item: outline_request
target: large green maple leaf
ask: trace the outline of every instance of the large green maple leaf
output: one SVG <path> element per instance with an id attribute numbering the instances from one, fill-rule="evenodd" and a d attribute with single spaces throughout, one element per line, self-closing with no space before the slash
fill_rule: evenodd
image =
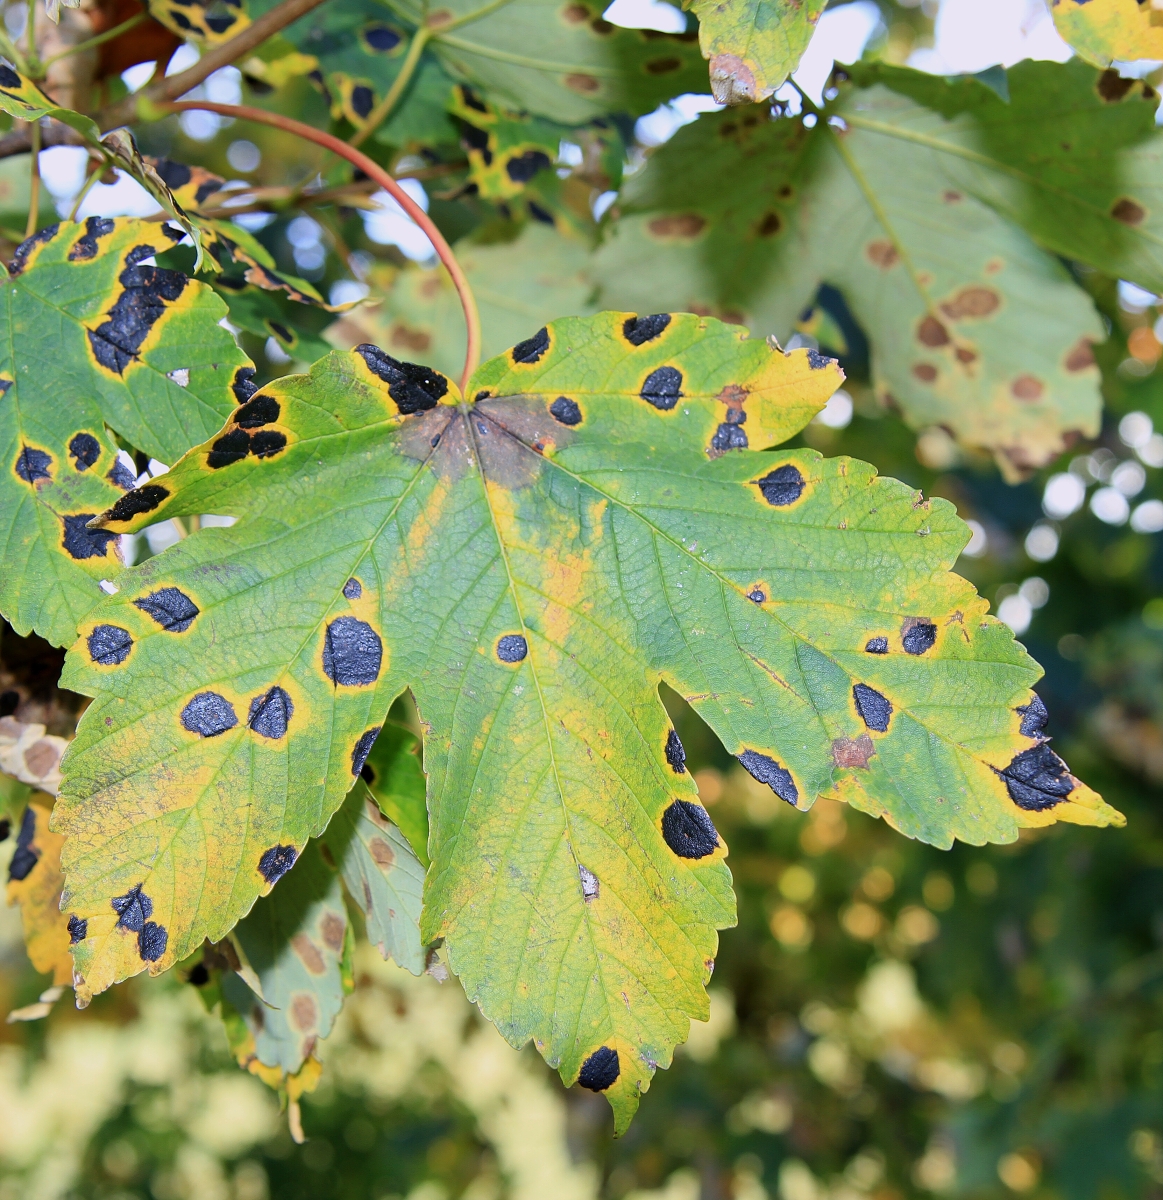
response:
<path id="1" fill-rule="evenodd" d="M 807 350 L 785 355 L 734 327 L 691 315 L 609 313 L 554 322 L 476 371 L 464 401 L 448 378 L 363 345 L 265 387 L 237 411 L 225 430 L 102 520 L 111 531 L 193 511 L 236 515 L 237 525 L 200 530 L 124 577 L 122 590 L 86 619 L 63 682 L 93 697 L 68 757 L 53 826 L 66 835 L 64 910 L 81 923 L 74 955 L 79 999 L 143 969 L 162 970 L 206 938 L 219 939 L 290 866 L 309 837 L 319 834 L 358 776 L 394 698 L 411 688 L 425 733 L 431 859 L 421 934 L 442 938 L 468 993 L 516 1046 L 531 1039 L 564 1077 L 609 1095 L 619 1131 L 693 1018 L 705 1018 L 717 932 L 735 920 L 725 849 L 699 799 L 657 689 L 663 680 L 690 701 L 747 769 L 797 810 L 832 791 L 937 845 L 1014 839 L 1019 827 L 1063 819 L 1104 825 L 1121 818 L 1068 772 L 1042 739 L 1035 666 L 965 581 L 948 572 L 968 534 L 952 510 L 856 462 L 798 450 L 763 453 L 804 426 L 842 379 L 833 362 Z M 120 918 L 125 895 L 149 897 L 149 937 Z M 126 655 L 106 663 L 99 648 L 116 635 Z"/>
<path id="2" fill-rule="evenodd" d="M 153 256 L 173 246 L 173 233 L 160 223 L 90 217 L 84 222 L 48 226 L 19 247 L 5 276 L 0 310 L 0 532 L 5 542 L 5 569 L 0 575 L 0 609 L 20 634 L 32 629 L 59 646 L 74 641 L 78 620 L 103 597 L 99 581 L 113 577 L 122 566 L 116 537 L 87 525 L 135 484 L 135 473 L 120 461 L 110 429 L 147 454 L 171 463 L 218 428 L 235 403 L 232 386 L 248 378 L 249 361 L 220 323 L 228 309 L 210 288 L 179 273 L 152 265 Z"/>

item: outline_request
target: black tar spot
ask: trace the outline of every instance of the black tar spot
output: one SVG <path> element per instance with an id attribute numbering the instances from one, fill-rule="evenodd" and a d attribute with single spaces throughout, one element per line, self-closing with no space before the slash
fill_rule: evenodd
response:
<path id="1" fill-rule="evenodd" d="M 143 884 L 134 885 L 124 896 L 111 898 L 111 906 L 118 915 L 117 926 L 139 934 L 153 911 L 153 902 L 143 891 Z"/>
<path id="2" fill-rule="evenodd" d="M 1044 728 L 1050 716 L 1042 700 L 1035 694 L 1029 704 L 1024 706 L 1019 706 L 1016 710 L 1022 717 L 1020 728 L 1020 733 L 1026 737 L 1042 739 Z"/>
<path id="3" fill-rule="evenodd" d="M 165 184 L 172 190 L 180 189 L 190 182 L 192 175 L 191 169 L 184 164 L 165 158 L 157 160 L 155 168 Z"/>
<path id="4" fill-rule="evenodd" d="M 323 652 L 323 670 L 335 685 L 356 686 L 374 683 L 379 674 L 382 660 L 382 641 L 374 629 L 368 624 L 353 617 L 345 616 L 336 619 L 327 627 Z"/>
<path id="5" fill-rule="evenodd" d="M 75 469 L 79 472 L 83 472 L 94 465 L 100 456 L 101 450 L 100 444 L 94 436 L 88 433 L 79 432 L 69 442 L 69 452 L 75 461 Z"/>
<path id="6" fill-rule="evenodd" d="M 257 390 L 257 385 L 253 383 L 253 378 L 256 372 L 254 367 L 246 366 L 238 368 L 232 385 L 232 389 L 238 402 L 242 404 L 251 398 Z"/>
<path id="7" fill-rule="evenodd" d="M 276 685 L 263 695 L 255 697 L 251 702 L 248 717 L 248 725 L 256 733 L 269 739 L 279 739 L 286 735 L 288 724 L 294 712 L 294 705 L 288 693 Z"/>
<path id="8" fill-rule="evenodd" d="M 274 397 L 263 394 L 259 394 L 245 402 L 234 413 L 234 424 L 243 428 L 252 429 L 278 421 L 281 412 L 280 405 Z"/>
<path id="9" fill-rule="evenodd" d="M 809 348 L 807 352 L 808 357 L 809 367 L 814 370 L 823 369 L 836 362 L 837 360 L 821 354 L 817 350 Z"/>
<path id="10" fill-rule="evenodd" d="M 200 988 L 206 985 L 210 980 L 210 973 L 204 962 L 199 962 L 190 970 L 187 976 L 187 982 L 193 986 Z"/>
<path id="11" fill-rule="evenodd" d="M 640 317 L 634 316 L 626 319 L 623 324 L 622 329 L 623 336 L 633 345 L 638 347 L 658 337 L 669 325 L 671 321 L 671 316 L 668 312 Z"/>
<path id="12" fill-rule="evenodd" d="M 1006 784 L 1009 795 L 1017 806 L 1028 811 L 1041 811 L 1055 806 L 1070 794 L 1074 786 L 1066 765 L 1060 757 L 1052 751 L 1048 743 L 1044 742 L 1017 755 L 999 774 Z"/>
<path id="13" fill-rule="evenodd" d="M 375 25 L 367 28 L 363 32 L 364 40 L 371 49 L 378 52 L 390 52 L 401 42 L 401 35 L 386 25 Z"/>
<path id="14" fill-rule="evenodd" d="M 17 73 L 6 65 L 0 63 L 0 87 L 19 90 L 22 85 L 20 77 Z"/>
<path id="15" fill-rule="evenodd" d="M 775 469 L 757 481 L 761 492 L 768 503 L 773 506 L 787 506 L 798 500 L 804 489 L 805 483 L 803 476 L 794 464 L 788 463 Z"/>
<path id="16" fill-rule="evenodd" d="M 63 530 L 63 546 L 72 558 L 79 560 L 104 556 L 109 542 L 117 539 L 118 534 L 102 529 L 87 529 L 88 522 L 94 519 L 97 513 L 83 513 L 62 517 Z"/>
<path id="17" fill-rule="evenodd" d="M 106 477 L 109 482 L 125 491 L 130 491 L 135 487 L 137 475 L 118 457 Z"/>
<path id="18" fill-rule="evenodd" d="M 913 625 L 903 634 L 902 641 L 904 650 L 911 655 L 921 655 L 931 648 L 935 644 L 937 633 L 937 626 L 933 623 L 921 621 Z"/>
<path id="19" fill-rule="evenodd" d="M 95 257 L 98 249 L 97 242 L 98 238 L 112 233 L 116 227 L 112 219 L 95 216 L 89 216 L 86 221 L 86 231 L 70 250 L 68 257 L 69 261 L 88 260 Z"/>
<path id="20" fill-rule="evenodd" d="M 661 824 L 663 836 L 669 848 L 680 858 L 699 859 L 713 853 L 719 844 L 718 835 L 708 814 L 700 805 L 677 799 L 663 813 Z"/>
<path id="21" fill-rule="evenodd" d="M 765 602 L 767 598 L 763 590 L 758 587 L 747 594 L 748 599 L 757 604 L 761 604 Z"/>
<path id="22" fill-rule="evenodd" d="M 790 773 L 772 758 L 752 750 L 746 750 L 737 757 L 742 766 L 757 780 L 768 785 L 776 795 L 795 807 L 798 800 L 798 790 Z"/>
<path id="23" fill-rule="evenodd" d="M 488 107 L 479 97 L 474 90 L 466 86 L 462 86 L 461 89 L 462 98 L 466 106 L 476 111 L 483 113 L 488 113 Z"/>
<path id="24" fill-rule="evenodd" d="M 264 852 L 259 860 L 258 869 L 260 873 L 268 883 L 274 883 L 289 871 L 293 866 L 297 858 L 297 851 L 293 846 L 275 845 Z"/>
<path id="25" fill-rule="evenodd" d="M 496 656 L 504 663 L 516 663 L 525 659 L 528 652 L 527 640 L 521 635 L 504 635 L 498 641 L 496 647 Z"/>
<path id="26" fill-rule="evenodd" d="M 181 272 L 155 266 L 136 265 L 142 258 L 153 256 L 153 247 L 142 246 L 130 251 L 126 259 L 127 265 L 118 278 L 123 290 L 108 315 L 109 319 L 88 335 L 95 356 L 101 365 L 120 375 L 137 356 L 137 352 L 154 324 L 164 314 L 167 304 L 178 300 L 189 281 Z"/>
<path id="27" fill-rule="evenodd" d="M 660 410 L 669 410 L 674 408 L 681 395 L 682 375 L 675 367 L 664 366 L 658 368 L 647 377 L 641 390 L 641 398 Z"/>
<path id="28" fill-rule="evenodd" d="M 375 105 L 375 95 L 372 89 L 364 85 L 358 85 L 352 88 L 351 99 L 352 110 L 362 119 L 366 119 L 371 112 Z"/>
<path id="29" fill-rule="evenodd" d="M 544 224 L 555 225 L 555 219 L 551 213 L 531 199 L 527 199 L 526 203 L 530 214 L 534 219 Z"/>
<path id="30" fill-rule="evenodd" d="M 532 337 L 517 344 L 510 351 L 513 363 L 531 364 L 537 362 L 549 347 L 549 335 L 546 327 L 542 327 Z"/>
<path id="31" fill-rule="evenodd" d="M 134 605 L 154 619 L 162 628 L 169 632 L 180 633 L 188 629 L 200 611 L 190 598 L 175 587 L 165 587 L 147 596 L 133 601 Z"/>
<path id="32" fill-rule="evenodd" d="M 519 156 L 512 158 L 505 164 L 506 172 L 512 181 L 518 183 L 527 183 L 541 171 L 549 169 L 552 165 L 551 160 L 544 152 L 537 150 L 529 150 Z"/>
<path id="33" fill-rule="evenodd" d="M 170 494 L 167 488 L 153 483 L 131 491 L 117 501 L 105 514 L 105 520 L 116 522 L 125 522 L 137 515 L 155 510 Z"/>
<path id="34" fill-rule="evenodd" d="M 0 398 L 7 394 L 8 390 L 12 387 L 13 381 L 8 379 L 0 378 Z"/>
<path id="35" fill-rule="evenodd" d="M 184 230 L 171 224 L 163 222 L 161 225 L 161 230 L 171 241 L 178 242 L 182 241 L 186 235 Z"/>
<path id="36" fill-rule="evenodd" d="M 886 733 L 893 710 L 891 702 L 882 694 L 862 683 L 858 683 L 852 688 L 856 709 L 868 729 Z"/>
<path id="37" fill-rule="evenodd" d="M 558 422 L 568 426 L 575 426 L 582 422 L 582 413 L 576 402 L 566 396 L 559 396 L 550 406 L 550 413 Z"/>
<path id="38" fill-rule="evenodd" d="M 286 447 L 287 440 L 284 434 L 276 430 L 264 430 L 257 432 L 251 436 L 251 451 L 257 459 L 262 459 L 274 456 Z"/>
<path id="39" fill-rule="evenodd" d="M 362 586 L 359 580 L 353 577 L 346 582 L 343 588 L 343 595 L 350 600 L 360 599 L 362 592 Z"/>
<path id="40" fill-rule="evenodd" d="M 70 915 L 67 926 L 70 938 L 70 944 L 76 944 L 84 940 L 87 935 L 87 920 L 74 915 Z"/>
<path id="41" fill-rule="evenodd" d="M 381 727 L 377 726 L 364 731 L 353 748 L 351 756 L 351 772 L 353 776 L 362 775 L 368 757 L 376 739 L 381 731 Z"/>
<path id="42" fill-rule="evenodd" d="M 11 828 L 11 824 L 7 816 L 0 819 L 0 843 L 6 841 L 10 834 Z"/>
<path id="43" fill-rule="evenodd" d="M 711 449 L 717 452 L 722 453 L 732 450 L 749 448 L 747 435 L 740 424 L 725 422 L 719 425 L 711 441 Z"/>
<path id="44" fill-rule="evenodd" d="M 476 150 L 484 156 L 485 165 L 490 166 L 494 158 L 489 148 L 489 135 L 486 131 L 465 122 L 461 127 L 461 139 L 468 149 Z"/>
<path id="45" fill-rule="evenodd" d="M 46 227 L 21 243 L 16 249 L 9 267 L 9 275 L 14 278 L 23 271 L 32 252 L 36 247 L 51 241 L 59 229 L 59 223 L 55 223 Z"/>
<path id="46" fill-rule="evenodd" d="M 686 769 L 685 765 L 686 755 L 677 731 L 672 728 L 668 734 L 665 750 L 665 754 L 667 761 L 675 773 L 685 773 Z"/>
<path id="47" fill-rule="evenodd" d="M 194 201 L 196 205 L 200 205 L 212 195 L 221 190 L 224 181 L 215 177 L 207 180 L 200 184 L 194 195 Z"/>
<path id="48" fill-rule="evenodd" d="M 211 692 L 203 692 L 195 695 L 184 708 L 181 715 L 181 723 L 187 730 L 206 738 L 218 736 L 237 725 L 237 717 L 231 704 L 221 695 Z"/>
<path id="49" fill-rule="evenodd" d="M 888 641 L 886 637 L 880 636 L 869 639 L 864 648 L 866 652 L 874 654 L 884 654 L 888 653 Z"/>
<path id="50" fill-rule="evenodd" d="M 24 446 L 18 455 L 15 464 L 16 474 L 27 483 L 34 484 L 41 479 L 51 479 L 50 468 L 53 462 L 51 455 L 41 450 Z"/>
<path id="51" fill-rule="evenodd" d="M 244 430 L 235 428 L 216 440 L 213 444 L 207 458 L 207 466 L 212 469 L 219 469 L 245 459 L 250 452 L 251 442 L 250 435 Z"/>
<path id="52" fill-rule="evenodd" d="M 595 1092 L 602 1092 L 614 1084 L 620 1076 L 620 1066 L 618 1052 L 613 1048 L 603 1046 L 590 1055 L 583 1064 L 577 1082 L 583 1087 Z"/>
<path id="53" fill-rule="evenodd" d="M 154 962 L 160 959 L 165 952 L 168 942 L 168 933 L 165 927 L 151 921 L 145 923 L 138 936 L 138 948 L 140 957 L 146 962 Z"/>
<path id="54" fill-rule="evenodd" d="M 448 380 L 441 374 L 425 366 L 397 360 L 375 345 L 366 343 L 355 348 L 371 371 L 389 385 L 389 393 L 402 416 L 432 409 L 448 390 Z"/>
<path id="55" fill-rule="evenodd" d="M 87 646 L 92 662 L 105 666 L 120 665 L 128 657 L 133 645 L 133 639 L 128 631 L 115 625 L 102 624 L 95 627 L 88 637 Z"/>
<path id="56" fill-rule="evenodd" d="M 10 861 L 8 881 L 22 881 L 28 876 L 40 857 L 40 850 L 32 845 L 35 834 L 35 815 L 31 806 L 27 806 L 24 811 L 14 853 Z"/>

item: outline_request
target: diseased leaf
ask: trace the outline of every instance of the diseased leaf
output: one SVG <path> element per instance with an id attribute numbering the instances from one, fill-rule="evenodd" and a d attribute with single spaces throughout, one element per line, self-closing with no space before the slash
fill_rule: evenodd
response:
<path id="1" fill-rule="evenodd" d="M 69 952 L 71 936 L 68 918 L 59 910 L 63 881 L 60 865 L 62 837 L 49 830 L 49 819 L 53 805 L 50 796 L 34 794 L 23 813 L 8 871 L 7 903 L 20 905 L 26 949 L 33 967 L 40 973 L 51 974 L 53 986 L 64 986 L 72 983 L 72 960 Z"/>
<path id="2" fill-rule="evenodd" d="M 711 90 L 719 103 L 731 105 L 759 101 L 771 95 L 795 69 L 808 45 L 827 0 L 695 0 L 691 6 L 699 20 L 699 40 L 704 57 L 710 60 Z"/>
<path id="3" fill-rule="evenodd" d="M 1068 772 L 1028 720 L 1037 669 L 969 585 L 948 571 L 967 538 L 953 510 L 846 458 L 829 462 L 808 450 L 757 453 L 802 429 L 843 378 L 833 362 L 807 350 L 783 355 L 738 329 L 689 315 L 608 313 L 553 322 L 474 373 L 467 405 L 447 378 L 364 346 L 262 388 L 217 438 L 187 455 L 166 477 L 172 492 L 149 519 L 208 511 L 238 516 L 235 526 L 202 530 L 146 562 L 86 623 L 66 665 L 65 686 L 95 697 L 79 726 L 55 820 L 66 842 L 67 911 L 89 919 L 89 939 L 75 952 L 80 999 L 148 966 L 156 972 L 227 929 L 292 863 L 295 850 L 321 831 L 362 769 L 366 747 L 396 697 L 410 687 L 424 727 L 431 827 L 422 937 L 442 939 L 468 993 L 515 1046 L 531 1039 L 563 1076 L 609 1096 L 619 1131 L 693 1019 L 705 1019 L 717 931 L 735 920 L 724 847 L 702 806 L 657 691 L 662 680 L 689 700 L 746 768 L 799 810 L 832 791 L 935 844 L 1013 840 L 1021 826 L 1122 819 Z M 155 959 L 117 930 L 110 900 L 140 884 L 169 942 Z M 134 639 L 132 655 L 111 671 L 89 661 L 87 636 L 99 623 L 124 627 Z M 144 521 L 105 514 L 105 528 L 129 531 Z"/>
<path id="4" fill-rule="evenodd" d="M 883 87 L 847 88 L 836 106 L 840 128 L 822 119 L 809 128 L 799 119 L 769 119 L 764 109 L 734 110 L 704 116 L 663 145 L 625 191 L 622 219 L 594 265 L 603 303 L 643 309 L 678 307 L 729 314 L 785 339 L 825 281 L 839 288 L 871 339 L 874 389 L 884 406 L 898 409 L 912 426 L 943 425 L 966 444 L 990 450 L 1011 477 L 1062 452 L 1070 435 L 1096 433 L 1101 402 L 1090 343 L 1106 336 L 1093 305 L 1060 265 L 993 209 L 947 180 L 944 154 L 931 143 L 946 135 L 943 116 Z"/>
<path id="5" fill-rule="evenodd" d="M 134 486 L 135 474 L 119 458 L 107 425 L 147 454 L 169 463 L 216 429 L 236 402 L 230 386 L 247 359 L 219 323 L 227 309 L 209 288 L 179 273 L 148 265 L 154 254 L 172 246 L 175 232 L 160 223 L 91 217 L 81 224 L 63 223 L 42 230 L 16 249 L 0 306 L 0 507 L 9 568 L 0 574 L 0 608 L 20 634 L 32 629 L 58 645 L 74 641 L 78 619 L 102 596 L 99 581 L 115 575 L 121 564 L 117 538 L 88 524 Z M 123 658 L 123 647 L 97 640 L 110 664 Z M 159 483 L 147 496 L 166 491 Z"/>
<path id="6" fill-rule="evenodd" d="M 0 63 L 0 110 L 20 120 L 31 122 L 47 117 L 57 120 L 77 131 L 91 146 L 98 146 L 101 140 L 101 131 L 95 122 L 90 118 L 58 105 L 43 92 L 34 82 L 7 64 Z"/>
<path id="7" fill-rule="evenodd" d="M 150 13 L 154 19 L 182 38 L 212 46 L 224 42 L 237 35 L 251 23 L 242 0 L 147 0 Z"/>
<path id="8" fill-rule="evenodd" d="M 419 862 L 426 868 L 430 865 L 427 850 L 429 829 L 426 801 L 426 783 L 421 761 L 421 747 L 418 739 L 403 728 L 387 723 L 376 738 L 361 772 L 382 813 L 399 828 L 409 843 Z"/>
<path id="9" fill-rule="evenodd" d="M 426 953 L 419 934 L 419 927 L 425 871 L 399 828 L 384 816 L 366 787 L 357 783 L 330 822 L 321 842 L 324 851 L 339 868 L 348 891 L 366 918 L 368 938 L 385 959 L 391 958 L 414 975 L 423 974 Z M 402 754 L 415 763 L 415 756 L 405 750 Z M 421 775 L 420 800 L 423 805 L 423 780 Z"/>
<path id="10" fill-rule="evenodd" d="M 1163 14 L 1148 0 L 1050 0 L 1050 8 L 1057 30 L 1083 60 L 1098 66 L 1108 66 L 1115 60 L 1163 59 Z"/>

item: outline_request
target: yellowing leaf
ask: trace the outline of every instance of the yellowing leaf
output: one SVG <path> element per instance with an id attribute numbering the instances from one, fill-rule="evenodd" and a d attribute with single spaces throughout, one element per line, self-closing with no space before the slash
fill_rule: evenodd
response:
<path id="1" fill-rule="evenodd" d="M 31 122 L 47 117 L 60 121 L 77 131 L 91 145 L 99 144 L 101 137 L 100 129 L 92 119 L 56 104 L 34 82 L 5 64 L 0 63 L 0 109 L 18 119 Z"/>
<path id="2" fill-rule="evenodd" d="M 76 928 L 60 910 L 63 877 L 59 866 L 63 837 L 49 830 L 49 819 L 52 809 L 52 800 L 42 794 L 33 796 L 23 814 L 8 872 L 7 904 L 20 904 L 26 949 L 31 963 L 38 972 L 51 975 L 54 987 L 72 983 L 72 960 L 70 954 L 71 930 Z"/>
<path id="3" fill-rule="evenodd" d="M 1050 0 L 1051 12 L 1058 31 L 1080 57 L 1097 66 L 1108 66 L 1114 60 L 1163 59 L 1163 13 L 1149 0 Z"/>
<path id="4" fill-rule="evenodd" d="M 198 0 L 194 2 L 179 0 L 148 0 L 149 13 L 159 22 L 182 38 L 212 46 L 222 43 L 237 35 L 250 24 L 250 19 L 241 0 Z"/>

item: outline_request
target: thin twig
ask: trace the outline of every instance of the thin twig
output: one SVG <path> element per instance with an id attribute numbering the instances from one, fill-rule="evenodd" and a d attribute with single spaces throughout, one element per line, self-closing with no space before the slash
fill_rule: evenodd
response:
<path id="1" fill-rule="evenodd" d="M 32 236 L 37 230 L 39 210 L 40 188 L 41 181 L 39 167 L 39 156 L 41 145 L 41 133 L 39 121 L 32 122 L 31 135 L 30 193 L 29 207 L 25 235 L 26 239 Z"/>
<path id="2" fill-rule="evenodd" d="M 104 32 L 70 47 L 48 59 L 42 64 L 45 71 L 57 62 L 71 55 L 87 51 L 103 43 L 113 39 L 142 23 L 149 18 L 149 12 L 143 11 Z"/>
<path id="3" fill-rule="evenodd" d="M 69 222 L 75 222 L 80 208 L 85 198 L 101 174 L 107 169 L 108 163 L 103 160 L 96 165 L 87 178 L 81 190 L 75 199 L 68 217 Z M 168 219 L 169 213 L 163 213 Z"/>
<path id="4" fill-rule="evenodd" d="M 385 169 L 361 152 L 334 136 L 283 115 L 249 106 L 219 104 L 208 101 L 180 101 L 157 106 L 168 112 L 204 110 L 241 120 L 250 120 L 289 132 L 330 150 L 354 165 L 387 191 L 426 234 L 454 283 L 464 311 L 467 335 L 466 356 L 461 381 L 462 393 L 479 361 L 481 342 L 480 318 L 474 295 L 463 270 L 441 232 L 429 216 Z"/>

